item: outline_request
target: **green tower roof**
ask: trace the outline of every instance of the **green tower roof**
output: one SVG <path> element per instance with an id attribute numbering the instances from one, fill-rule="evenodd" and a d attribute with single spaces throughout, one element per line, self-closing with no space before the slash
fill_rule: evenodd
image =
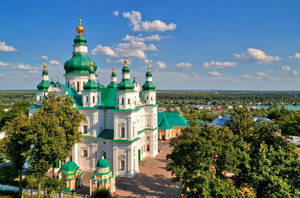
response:
<path id="1" fill-rule="evenodd" d="M 47 91 L 50 85 L 50 83 L 51 82 L 42 80 L 37 86 L 38 91 Z"/>
<path id="2" fill-rule="evenodd" d="M 78 169 L 79 167 L 76 163 L 72 161 L 69 161 L 63 165 L 60 169 L 60 170 L 65 172 L 65 173 L 70 171 L 74 171 Z"/>
<path id="3" fill-rule="evenodd" d="M 84 89 L 82 90 L 87 91 L 100 91 L 100 87 L 99 83 L 98 83 L 94 80 L 88 80 L 88 82 L 84 85 Z"/>
<path id="4" fill-rule="evenodd" d="M 106 87 L 109 88 L 117 88 L 118 86 L 116 82 L 112 82 Z"/>
<path id="5" fill-rule="evenodd" d="M 144 91 L 155 91 L 156 88 L 152 81 L 146 81 L 144 85 L 142 87 Z"/>
<path id="6" fill-rule="evenodd" d="M 71 74 L 88 75 L 89 73 L 89 71 L 91 59 L 89 58 L 88 54 L 74 54 L 72 57 L 72 58 L 65 62 L 64 67 L 66 75 L 67 74 Z M 97 70 L 97 66 L 95 62 L 93 61 L 94 72 L 95 71 Z"/>
<path id="7" fill-rule="evenodd" d="M 99 159 L 97 163 L 96 168 L 108 168 L 110 166 L 108 160 L 104 158 L 100 159 Z"/>
<path id="8" fill-rule="evenodd" d="M 129 80 L 131 79 L 123 79 L 118 85 L 118 89 L 121 90 L 126 91 L 130 91 L 134 89 L 134 84 Z"/>

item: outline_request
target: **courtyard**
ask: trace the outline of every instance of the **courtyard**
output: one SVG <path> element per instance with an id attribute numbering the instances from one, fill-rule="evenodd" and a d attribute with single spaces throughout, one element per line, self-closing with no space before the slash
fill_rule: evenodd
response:
<path id="1" fill-rule="evenodd" d="M 180 184 L 171 182 L 172 177 L 170 172 L 166 171 L 165 167 L 167 166 L 168 160 L 166 160 L 166 155 L 171 152 L 171 147 L 169 146 L 169 142 L 163 141 L 159 141 L 159 154 L 154 158 L 147 158 L 140 162 L 139 168 L 140 172 L 133 178 L 125 178 L 117 177 L 116 180 L 117 195 L 120 197 L 149 197 L 147 198 L 156 197 L 164 197 L 168 198 L 175 197 L 178 190 Z M 88 193 L 89 179 L 93 174 L 90 172 L 84 172 L 83 185 L 85 186 L 81 189 L 83 194 Z"/>

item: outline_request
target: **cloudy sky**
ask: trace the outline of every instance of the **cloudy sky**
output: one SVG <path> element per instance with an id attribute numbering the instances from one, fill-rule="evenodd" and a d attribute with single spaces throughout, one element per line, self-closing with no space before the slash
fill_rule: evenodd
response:
<path id="1" fill-rule="evenodd" d="M 300 0 L 262 0 L 219 0 L 201 1 L 161 0 L 101 1 L 65 0 L 37 1 L 30 0 L 26 1 L 6 1 L 1 3 L 0 10 L 0 90 L 7 89 L 34 89 L 41 78 L 42 63 L 47 62 L 49 71 L 50 79 L 64 81 L 63 63 L 71 57 L 73 41 L 80 12 L 85 30 L 84 34 L 88 41 L 90 56 L 96 61 L 99 69 L 97 70 L 99 82 L 105 85 L 109 83 L 111 68 L 114 63 L 119 72 L 122 66 L 122 58 L 128 55 L 132 76 L 136 75 L 138 81 L 143 83 L 147 64 L 151 65 L 153 73 L 153 79 L 158 89 L 176 89 L 199 90 L 215 89 L 250 90 L 300 90 Z"/>

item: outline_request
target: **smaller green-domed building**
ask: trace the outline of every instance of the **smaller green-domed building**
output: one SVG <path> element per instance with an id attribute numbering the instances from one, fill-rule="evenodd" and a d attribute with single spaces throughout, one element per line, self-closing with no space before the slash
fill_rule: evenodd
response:
<path id="1" fill-rule="evenodd" d="M 90 178 L 90 194 L 91 194 L 96 190 L 102 189 L 104 188 L 110 191 L 112 195 L 116 195 L 115 180 L 115 176 L 111 170 L 110 171 L 110 166 L 108 160 L 103 157 L 105 156 L 102 156 L 101 159 L 98 160 L 96 167 L 96 171 L 93 172 L 93 177 Z"/>
<path id="2" fill-rule="evenodd" d="M 82 174 L 81 170 L 78 165 L 74 162 L 72 161 L 68 161 L 60 168 L 59 173 L 59 179 L 61 179 L 65 182 L 67 191 L 71 192 L 77 190 L 75 189 L 82 186 Z"/>

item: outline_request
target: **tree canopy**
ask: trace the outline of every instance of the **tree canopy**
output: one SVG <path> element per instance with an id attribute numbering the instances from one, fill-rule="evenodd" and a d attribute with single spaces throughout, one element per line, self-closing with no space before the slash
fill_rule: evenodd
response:
<path id="1" fill-rule="evenodd" d="M 191 122 L 190 127 L 184 130 L 183 134 L 177 138 L 171 140 L 171 144 L 173 148 L 173 152 L 166 157 L 172 161 L 167 166 L 167 170 L 171 171 L 174 176 L 173 181 L 181 181 L 184 186 L 189 189 L 186 195 L 189 197 L 287 197 L 299 197 L 300 179 L 300 163 L 295 152 L 295 147 L 287 142 L 287 138 L 280 133 L 278 127 L 271 122 L 268 123 L 261 120 L 254 122 L 251 114 L 248 109 L 238 109 L 233 113 L 231 121 L 223 128 L 208 127 L 202 128 L 195 122 Z"/>

